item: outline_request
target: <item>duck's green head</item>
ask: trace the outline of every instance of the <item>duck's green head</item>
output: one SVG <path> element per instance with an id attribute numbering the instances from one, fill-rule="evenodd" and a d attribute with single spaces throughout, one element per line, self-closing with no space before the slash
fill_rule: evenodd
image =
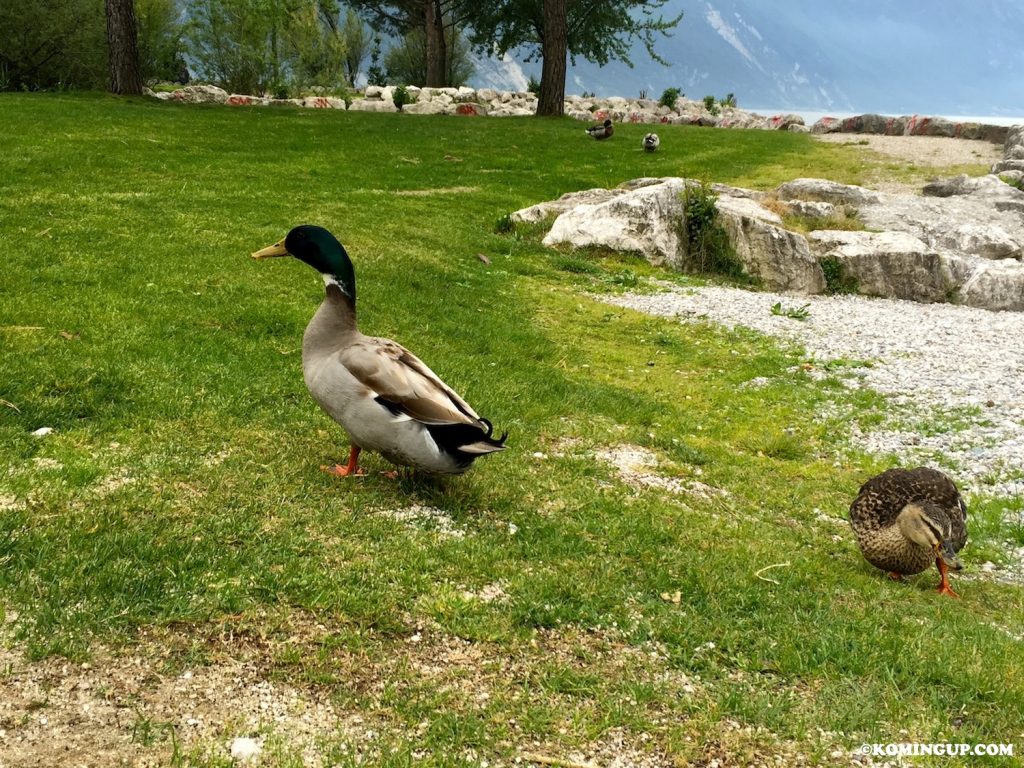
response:
<path id="1" fill-rule="evenodd" d="M 306 263 L 321 273 L 327 283 L 334 283 L 355 303 L 356 287 L 353 265 L 345 249 L 335 237 L 326 229 L 313 225 L 302 225 L 292 229 L 285 239 L 253 253 L 252 257 L 256 259 L 285 256 L 292 256 Z"/>

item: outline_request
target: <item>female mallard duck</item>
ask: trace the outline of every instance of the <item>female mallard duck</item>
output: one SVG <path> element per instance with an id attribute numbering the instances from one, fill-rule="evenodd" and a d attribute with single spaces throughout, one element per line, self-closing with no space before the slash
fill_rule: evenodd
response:
<path id="1" fill-rule="evenodd" d="M 282 241 L 251 254 L 258 259 L 291 255 L 320 271 L 327 295 L 304 332 L 302 354 L 304 380 L 313 398 L 349 434 L 351 445 L 348 464 L 324 469 L 338 476 L 360 474 L 358 458 L 362 449 L 375 450 L 391 462 L 434 474 L 462 474 L 477 457 L 504 449 L 506 435 L 494 440 L 491 423 L 481 417 L 416 356 L 392 340 L 365 336 L 356 325 L 356 286 L 353 266 L 344 247 L 324 228 L 306 225 L 293 228 Z"/>
<path id="2" fill-rule="evenodd" d="M 898 580 L 903 576 L 923 572 L 934 562 L 940 573 L 941 579 L 938 592 L 956 597 L 948 582 L 947 567 L 958 571 L 963 567 L 957 555 L 966 542 L 966 507 L 954 482 L 942 472 L 924 467 L 910 470 L 890 469 L 867 481 L 850 507 L 850 521 L 859 546 L 866 559 L 877 567 L 890 572 L 891 577 Z"/>

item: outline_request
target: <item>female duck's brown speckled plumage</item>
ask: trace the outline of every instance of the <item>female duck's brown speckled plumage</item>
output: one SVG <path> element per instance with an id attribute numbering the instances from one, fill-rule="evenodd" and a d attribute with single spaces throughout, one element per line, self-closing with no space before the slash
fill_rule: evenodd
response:
<path id="1" fill-rule="evenodd" d="M 922 572 L 934 562 L 941 575 L 940 592 L 955 595 L 947 582 L 947 566 L 957 570 L 962 567 L 956 555 L 966 543 L 966 507 L 954 482 L 942 472 L 924 467 L 913 469 L 890 469 L 867 481 L 850 507 L 850 521 L 859 546 L 866 559 L 878 568 L 888 571 L 895 578 Z"/>

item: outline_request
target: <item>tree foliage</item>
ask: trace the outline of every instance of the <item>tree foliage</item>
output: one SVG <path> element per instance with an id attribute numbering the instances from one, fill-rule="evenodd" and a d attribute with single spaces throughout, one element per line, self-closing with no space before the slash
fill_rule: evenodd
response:
<path id="1" fill-rule="evenodd" d="M 141 73 L 145 82 L 164 81 L 186 81 L 188 76 L 187 68 L 183 54 L 183 29 L 179 9 L 176 0 L 135 0 L 136 14 L 139 28 L 138 40 Z"/>
<path id="2" fill-rule="evenodd" d="M 0 89 L 34 90 L 58 88 L 104 88 L 106 81 L 106 36 L 103 4 L 92 0 L 0 0 Z"/>
<path id="3" fill-rule="evenodd" d="M 659 37 L 669 35 L 682 19 L 683 13 L 668 20 L 658 13 L 670 0 L 566 0 L 567 53 L 574 64 L 578 57 L 603 66 L 616 59 L 632 66 L 629 54 L 634 40 L 641 41 L 652 58 L 659 63 L 666 63 L 656 52 L 655 45 Z M 473 41 L 480 48 L 502 54 L 519 47 L 526 48 L 528 61 L 540 58 L 543 39 L 545 0 L 493 0 L 487 3 L 479 3 L 469 11 L 469 20 L 474 30 Z"/>
<path id="4" fill-rule="evenodd" d="M 668 0 L 515 0 L 492 0 L 466 7 L 467 19 L 473 28 L 473 43 L 480 50 L 502 55 L 515 48 L 526 48 L 528 62 L 541 58 L 543 66 L 538 114 L 561 114 L 564 95 L 565 59 L 567 55 L 575 64 L 576 58 L 583 58 L 603 66 L 615 59 L 632 66 L 630 51 L 634 40 L 641 41 L 654 61 L 665 63 L 653 48 L 659 37 L 669 35 L 682 18 L 682 14 L 667 20 L 659 12 Z"/>
<path id="5" fill-rule="evenodd" d="M 389 32 L 403 38 L 398 46 L 403 51 L 394 55 L 403 59 L 400 69 L 412 68 L 412 62 L 406 60 L 414 50 L 422 56 L 422 77 L 416 84 L 432 86 L 447 86 L 456 84 L 452 77 L 463 71 L 468 63 L 468 52 L 460 37 L 471 8 L 470 0 L 370 0 L 349 0 L 350 4 L 366 17 L 375 30 Z M 418 73 L 421 66 L 414 67 Z M 394 63 L 399 66 L 397 58 Z"/>
<path id="6" fill-rule="evenodd" d="M 427 66 L 425 33 L 421 30 L 415 29 L 406 34 L 400 43 L 392 47 L 385 56 L 384 61 L 387 82 L 422 85 L 427 83 Z M 444 69 L 444 85 L 454 87 L 465 85 L 473 74 L 474 67 L 470 58 L 470 46 L 465 37 L 453 29 L 449 35 L 446 47 L 446 57 L 443 63 Z"/>
<path id="7" fill-rule="evenodd" d="M 345 56 L 345 76 L 349 85 L 354 87 L 363 63 L 370 51 L 371 41 L 363 21 L 353 8 L 349 7 L 346 11 L 344 22 L 342 26 L 341 35 L 344 42 Z"/>
<path id="8" fill-rule="evenodd" d="M 238 93 L 294 92 L 313 85 L 338 89 L 344 82 L 345 46 L 338 23 L 338 8 L 334 0 L 189 0 L 189 49 L 201 75 Z"/>

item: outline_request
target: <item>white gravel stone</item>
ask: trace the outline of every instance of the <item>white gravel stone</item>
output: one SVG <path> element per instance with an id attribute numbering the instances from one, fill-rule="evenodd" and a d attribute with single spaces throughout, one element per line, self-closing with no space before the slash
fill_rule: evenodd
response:
<path id="1" fill-rule="evenodd" d="M 849 426 L 853 442 L 875 453 L 895 454 L 905 463 L 927 463 L 947 469 L 969 492 L 1013 496 L 1024 494 L 1024 385 L 1024 313 L 1000 312 L 946 304 L 928 304 L 853 296 L 794 296 L 712 286 L 690 289 L 667 286 L 667 292 L 645 295 L 600 296 L 602 301 L 654 315 L 715 322 L 730 327 L 741 326 L 801 345 L 817 363 L 837 360 L 866 361 L 871 367 L 853 367 L 844 382 L 853 387 L 866 386 L 889 396 L 904 427 L 864 433 L 855 422 Z M 771 307 L 778 301 L 785 307 L 809 305 L 805 321 L 772 314 Z M 949 429 L 923 430 L 907 425 L 916 421 L 949 421 Z"/>

